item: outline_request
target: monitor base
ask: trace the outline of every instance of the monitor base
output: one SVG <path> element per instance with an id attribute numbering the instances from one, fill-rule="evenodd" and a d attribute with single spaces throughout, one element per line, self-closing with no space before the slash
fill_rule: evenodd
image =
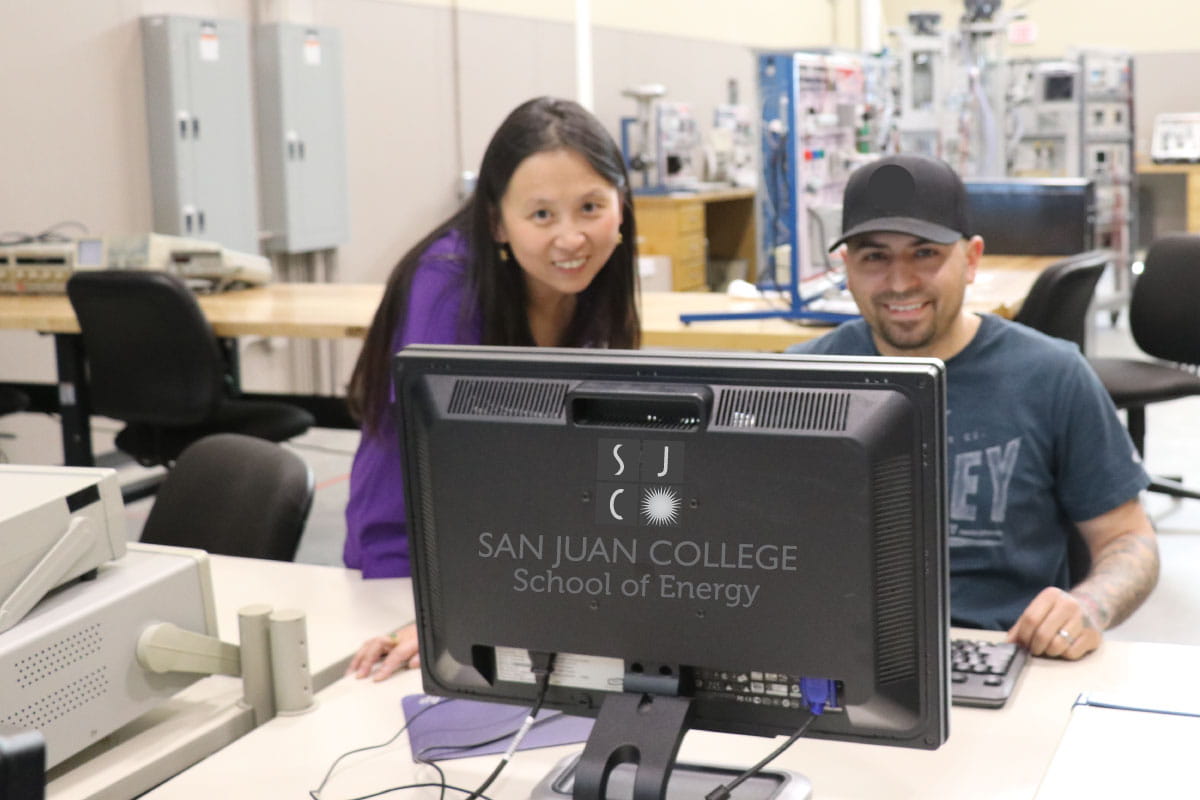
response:
<path id="1" fill-rule="evenodd" d="M 801 774 L 785 770 L 766 769 L 739 786 L 732 794 L 733 800 L 809 800 L 812 796 L 811 782 Z M 741 773 L 741 769 L 710 765 L 679 763 L 672 770 L 664 800 L 698 800 L 719 785 L 726 784 Z M 576 754 L 562 759 L 531 792 L 530 800 L 565 800 L 573 795 L 575 770 L 580 756 Z M 612 769 L 605 800 L 628 800 L 632 799 L 634 764 L 623 764 Z"/>

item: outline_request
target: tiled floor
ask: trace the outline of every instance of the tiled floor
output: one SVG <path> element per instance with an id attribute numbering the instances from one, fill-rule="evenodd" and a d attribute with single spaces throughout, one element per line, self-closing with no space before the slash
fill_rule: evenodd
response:
<path id="1" fill-rule="evenodd" d="M 1112 638 L 1200 644 L 1200 501 L 1175 502 L 1159 495 L 1146 495 L 1146 503 L 1159 528 L 1162 569 L 1160 584 L 1148 602 L 1127 622 L 1109 634 Z M 296 560 L 309 563 L 339 564 L 345 531 L 343 513 L 348 491 L 348 470 L 358 438 L 357 432 L 321 429 L 312 431 L 289 444 L 309 462 L 315 472 L 317 491 L 313 509 Z M 1147 459 L 1149 468 L 1156 473 L 1181 475 L 1192 485 L 1200 486 L 1200 397 L 1153 405 L 1148 412 Z M 17 440 L 0 440 L 0 452 L 45 453 L 50 460 L 60 453 L 56 425 L 42 417 L 17 415 L 0 420 L 0 433 L 15 433 Z M 1101 355 L 1132 355 L 1137 353 L 1126 330 L 1102 324 L 1096 334 L 1094 353 Z M 137 536 L 152 501 L 148 500 L 131 505 L 127 510 L 132 538 Z M 95 426 L 97 453 L 110 447 L 114 426 L 98 420 Z"/>

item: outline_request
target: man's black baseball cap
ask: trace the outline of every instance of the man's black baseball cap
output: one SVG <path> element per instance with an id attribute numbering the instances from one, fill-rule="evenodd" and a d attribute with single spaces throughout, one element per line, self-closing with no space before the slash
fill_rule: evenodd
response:
<path id="1" fill-rule="evenodd" d="M 899 232 L 940 244 L 951 244 L 966 236 L 968 228 L 966 191 L 963 182 L 951 167 L 941 160 L 920 155 L 900 154 L 884 157 L 859 167 L 850 176 L 843 195 L 842 236 L 830 247 L 831 251 L 858 234 L 877 232 Z"/>

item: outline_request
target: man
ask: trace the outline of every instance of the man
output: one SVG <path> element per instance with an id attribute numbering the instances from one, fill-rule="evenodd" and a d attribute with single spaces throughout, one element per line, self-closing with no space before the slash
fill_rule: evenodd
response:
<path id="1" fill-rule="evenodd" d="M 1100 646 L 1103 631 L 1121 622 L 1141 604 L 1158 580 L 1158 557 L 1154 530 L 1138 499 L 1149 480 L 1106 392 L 1075 345 L 994 316 L 969 313 L 962 308 L 966 286 L 973 282 L 985 245 L 979 236 L 968 237 L 965 187 L 945 162 L 900 154 L 865 165 L 852 174 L 844 193 L 843 234 L 833 248 L 843 247 L 848 286 L 863 316 L 818 339 L 789 348 L 800 353 L 934 357 L 946 362 L 951 586 L 951 615 L 955 625 L 1002 630 L 1035 655 L 1077 659 Z M 1068 571 L 1068 540 L 1079 535 L 1091 556 L 1090 571 L 1072 585 Z"/>

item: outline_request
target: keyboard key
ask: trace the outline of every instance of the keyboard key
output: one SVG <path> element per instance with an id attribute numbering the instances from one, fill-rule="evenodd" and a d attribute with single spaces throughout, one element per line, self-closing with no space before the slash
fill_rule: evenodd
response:
<path id="1" fill-rule="evenodd" d="M 952 699 L 955 704 L 988 707 L 999 707 L 1004 705 L 1013 690 L 1017 679 L 1026 662 L 1026 652 L 1013 644 L 1001 642 L 997 643 L 964 639 L 951 640 L 951 675 Z"/>

